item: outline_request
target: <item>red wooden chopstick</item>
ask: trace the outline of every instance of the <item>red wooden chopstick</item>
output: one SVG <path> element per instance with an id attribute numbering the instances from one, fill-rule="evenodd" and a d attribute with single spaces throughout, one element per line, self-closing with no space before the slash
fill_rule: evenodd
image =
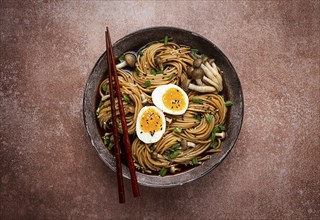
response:
<path id="1" fill-rule="evenodd" d="M 131 144 L 129 138 L 128 130 L 126 122 L 123 104 L 120 89 L 115 62 L 109 31 L 107 26 L 106 31 L 106 43 L 108 59 L 108 67 L 109 82 L 114 82 L 120 115 L 121 122 L 123 133 L 123 141 L 125 146 L 125 150 L 127 158 L 127 162 L 130 173 L 132 188 L 134 197 L 140 196 L 136 175 L 136 173 L 132 157 L 132 153 Z M 123 176 L 122 175 L 122 170 L 121 173 L 117 172 L 118 179 L 119 195 L 119 202 L 122 197 L 122 192 L 121 192 L 123 185 L 123 180 L 122 183 L 121 188 L 119 182 L 119 175 Z M 113 93 L 113 83 L 109 83 L 110 87 L 110 99 L 112 104 L 114 103 L 114 95 L 113 95 L 113 103 L 111 98 L 111 94 Z M 117 134 L 117 122 L 113 124 L 113 132 Z M 116 121 L 116 116 L 113 116 L 113 121 Z M 119 148 L 119 158 L 120 156 L 120 146 Z M 118 161 L 116 158 L 117 166 L 118 168 Z M 121 169 L 121 161 L 119 161 L 120 167 Z M 115 109 L 115 104 L 113 104 L 114 111 Z M 124 199 L 124 190 L 123 192 L 123 201 Z M 111 80 L 113 75 L 113 81 Z M 115 153 L 117 158 L 116 151 Z M 118 137 L 118 133 L 116 136 Z"/>
<path id="2" fill-rule="evenodd" d="M 119 203 L 125 203 L 125 196 L 123 179 L 122 174 L 122 168 L 121 163 L 120 150 L 118 132 L 118 126 L 115 106 L 115 102 L 113 85 L 113 81 L 112 77 L 113 77 L 112 71 L 113 71 L 111 67 L 112 63 L 111 56 L 109 52 L 109 48 L 111 47 L 108 40 L 107 39 L 107 31 L 106 34 L 106 50 L 108 66 L 108 76 L 109 84 L 110 100 L 111 104 L 112 120 L 112 129 L 115 147 L 114 145 L 114 152 L 116 160 L 116 169 L 118 185 Z"/>

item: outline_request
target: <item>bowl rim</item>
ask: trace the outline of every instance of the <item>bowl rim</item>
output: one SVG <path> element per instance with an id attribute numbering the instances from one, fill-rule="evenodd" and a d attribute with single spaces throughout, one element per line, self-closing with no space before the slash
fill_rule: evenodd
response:
<path id="1" fill-rule="evenodd" d="M 140 185 L 151 187 L 162 188 L 172 187 L 182 185 L 200 178 L 206 175 L 217 167 L 227 156 L 233 148 L 239 136 L 243 124 L 244 108 L 244 100 L 242 86 L 238 74 L 230 61 L 224 53 L 212 42 L 205 37 L 194 32 L 185 29 L 169 26 L 154 26 L 152 27 L 144 28 L 128 34 L 118 40 L 112 45 L 114 49 L 115 54 L 121 52 L 121 44 L 127 40 L 135 37 L 135 36 L 155 31 L 183 33 L 196 38 L 201 39 L 207 43 L 221 56 L 233 73 L 234 80 L 236 81 L 239 94 L 239 109 L 237 109 L 238 119 L 233 138 L 228 145 L 228 148 L 217 158 L 216 158 L 214 163 L 209 163 L 208 167 L 205 163 L 178 174 L 162 177 L 154 175 L 144 174 L 140 172 L 136 171 L 137 180 Z M 95 73 L 97 68 L 102 65 L 103 62 L 106 57 L 105 50 L 96 62 L 89 75 L 85 87 L 83 97 L 83 116 L 84 124 L 92 145 L 97 152 L 101 160 L 112 170 L 116 172 L 115 162 L 113 156 L 104 146 L 100 137 L 97 141 L 97 135 L 94 127 L 96 126 L 97 131 L 97 123 L 95 115 L 95 111 L 90 110 L 88 106 L 90 103 L 92 89 L 96 91 L 95 94 L 97 93 L 97 88 L 92 88 L 92 84 L 91 80 Z M 125 164 L 122 164 L 123 171 L 123 175 L 125 178 L 130 179 L 129 170 Z M 92 113 L 94 113 L 94 118 L 92 118 Z M 92 120 L 96 121 L 94 124 Z M 103 72 L 101 78 L 103 78 Z"/>

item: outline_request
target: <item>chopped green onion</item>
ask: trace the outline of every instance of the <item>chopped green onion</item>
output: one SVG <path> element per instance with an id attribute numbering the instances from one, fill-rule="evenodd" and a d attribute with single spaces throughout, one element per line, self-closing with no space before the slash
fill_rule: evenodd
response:
<path id="1" fill-rule="evenodd" d="M 167 45 L 168 43 L 168 35 L 165 35 L 164 40 L 164 45 Z"/>
<path id="2" fill-rule="evenodd" d="M 190 49 L 190 53 L 195 54 L 199 53 L 199 50 L 197 49 Z"/>
<path id="3" fill-rule="evenodd" d="M 125 54 L 123 54 L 117 59 L 122 62 L 125 61 Z"/>
<path id="4" fill-rule="evenodd" d="M 193 97 L 192 100 L 194 102 L 199 104 L 203 104 L 203 100 L 202 99 Z"/>
<path id="5" fill-rule="evenodd" d="M 130 104 L 131 100 L 130 97 L 129 97 L 125 95 L 123 97 L 123 101 L 129 104 Z"/>
<path id="6" fill-rule="evenodd" d="M 197 158 L 192 158 L 192 165 L 198 165 L 199 163 Z"/>
<path id="7" fill-rule="evenodd" d="M 98 108 L 99 107 L 101 107 L 104 103 L 104 101 L 100 100 Z"/>
<path id="8" fill-rule="evenodd" d="M 173 145 L 172 144 L 171 149 L 175 150 L 179 148 L 180 147 L 180 143 L 177 143 Z"/>
<path id="9" fill-rule="evenodd" d="M 176 151 L 168 155 L 169 160 L 170 159 L 173 159 L 177 157 L 181 152 L 180 151 Z"/>
<path id="10" fill-rule="evenodd" d="M 107 146 L 109 145 L 110 141 L 109 137 L 104 137 L 103 140 L 104 145 Z"/>
<path id="11" fill-rule="evenodd" d="M 151 85 L 151 81 L 145 81 L 144 84 L 146 87 L 150 87 Z"/>
<path id="12" fill-rule="evenodd" d="M 111 142 L 109 143 L 107 148 L 109 149 L 107 150 L 112 150 L 114 146 L 114 143 Z"/>
<path id="13" fill-rule="evenodd" d="M 168 78 L 170 80 L 174 77 L 175 73 L 174 72 L 170 74 Z"/>
<path id="14" fill-rule="evenodd" d="M 215 134 L 221 131 L 221 127 L 217 126 L 213 128 L 211 135 L 211 140 L 214 141 L 215 139 Z"/>
<path id="15" fill-rule="evenodd" d="M 190 54 L 194 59 L 201 58 L 201 54 L 200 54 L 198 49 L 191 49 L 190 52 Z"/>
<path id="16" fill-rule="evenodd" d="M 206 119 L 208 123 L 211 123 L 213 119 L 213 115 L 209 114 Z"/>
<path id="17" fill-rule="evenodd" d="M 182 129 L 180 128 L 174 128 L 174 132 L 179 133 L 183 132 L 182 131 Z"/>
<path id="18" fill-rule="evenodd" d="M 224 125 L 218 125 L 218 127 L 220 130 L 221 131 L 226 131 L 226 129 Z"/>
<path id="19" fill-rule="evenodd" d="M 104 84 L 102 85 L 102 89 L 105 93 L 107 91 L 108 87 L 108 85 L 106 84 Z"/>
<path id="20" fill-rule="evenodd" d="M 217 126 L 213 129 L 213 132 L 218 133 L 216 132 L 220 132 L 220 128 L 221 127 Z"/>
<path id="21" fill-rule="evenodd" d="M 210 138 L 213 142 L 215 140 L 215 136 L 216 132 L 212 131 Z"/>
<path id="22" fill-rule="evenodd" d="M 96 111 L 96 115 L 98 116 L 100 111 L 100 107 L 98 107 Z"/>
<path id="23" fill-rule="evenodd" d="M 194 118 L 198 121 L 201 121 L 201 117 L 202 118 L 200 114 L 196 114 Z"/>
<path id="24" fill-rule="evenodd" d="M 225 106 L 227 106 L 228 107 L 233 105 L 233 102 L 230 100 L 229 100 L 225 102 Z"/>
<path id="25" fill-rule="evenodd" d="M 173 38 L 168 36 L 168 42 L 171 41 L 173 41 Z M 159 42 L 164 42 L 164 38 L 162 39 L 160 39 Z"/>
<path id="26" fill-rule="evenodd" d="M 215 127 L 212 131 L 211 136 L 211 140 L 214 141 L 215 139 L 215 134 L 219 132 L 219 128 L 217 127 Z"/>
<path id="27" fill-rule="evenodd" d="M 135 70 L 135 71 L 138 77 L 140 75 L 140 71 L 137 67 Z"/>
<path id="28" fill-rule="evenodd" d="M 163 70 L 160 70 L 158 71 L 154 69 L 152 69 L 150 73 L 155 76 L 158 74 L 162 74 L 163 72 Z"/>
<path id="29" fill-rule="evenodd" d="M 162 167 L 159 172 L 160 177 L 161 176 L 165 176 L 167 172 L 167 169 L 163 167 Z"/>
<path id="30" fill-rule="evenodd" d="M 143 55 L 143 51 L 139 50 L 141 51 L 138 51 L 138 55 Z"/>
<path id="31" fill-rule="evenodd" d="M 215 139 L 213 142 L 212 140 L 212 144 L 211 142 L 210 147 L 214 148 L 215 149 L 217 147 L 218 143 Z"/>

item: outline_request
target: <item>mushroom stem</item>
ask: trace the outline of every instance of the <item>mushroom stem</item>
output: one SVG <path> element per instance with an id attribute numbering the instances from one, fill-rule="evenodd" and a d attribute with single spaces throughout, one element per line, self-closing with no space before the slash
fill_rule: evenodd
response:
<path id="1" fill-rule="evenodd" d="M 223 85 L 222 84 L 222 79 L 221 75 L 220 75 L 216 65 L 213 61 L 211 65 L 210 66 L 209 62 L 206 62 L 205 65 L 215 76 L 218 80 L 219 84 Z"/>
<path id="2" fill-rule="evenodd" d="M 172 174 L 176 172 L 176 171 L 180 171 L 182 169 L 178 168 L 174 167 L 176 166 L 170 166 L 170 170 L 169 168 L 170 172 L 171 174 L 172 172 Z"/>
<path id="3" fill-rule="evenodd" d="M 215 78 L 214 74 L 203 64 L 201 64 L 201 68 L 202 68 L 205 74 L 209 79 L 214 80 Z"/>
<path id="4" fill-rule="evenodd" d="M 152 152 L 151 156 L 153 160 L 154 159 L 164 159 L 164 157 L 160 154 L 159 154 L 156 152 Z"/>
<path id="5" fill-rule="evenodd" d="M 144 93 L 141 93 L 141 99 L 143 104 L 144 104 L 148 101 L 147 100 L 145 96 Z"/>
<path id="6" fill-rule="evenodd" d="M 156 57 L 155 62 L 160 68 L 162 71 L 163 69 L 163 63 L 160 57 Z"/>
<path id="7" fill-rule="evenodd" d="M 215 79 L 214 81 L 210 79 L 205 76 L 203 77 L 203 81 L 208 83 L 216 88 L 220 88 L 220 87 L 217 81 Z"/>
<path id="8" fill-rule="evenodd" d="M 128 65 L 126 61 L 122 61 L 122 62 L 116 65 L 116 69 L 121 69 L 127 66 Z"/>
<path id="9" fill-rule="evenodd" d="M 195 85 L 190 83 L 188 87 L 189 89 L 197 91 L 203 93 L 211 92 L 215 92 L 217 91 L 216 88 L 215 88 L 211 86 L 201 86 Z"/>
<path id="10" fill-rule="evenodd" d="M 224 139 L 226 137 L 226 133 L 223 131 L 220 133 L 215 133 L 215 137 L 222 139 Z"/>
<path id="11" fill-rule="evenodd" d="M 172 118 L 170 118 L 166 117 L 166 121 L 170 124 L 172 123 Z"/>
<path id="12" fill-rule="evenodd" d="M 196 79 L 196 83 L 200 86 L 204 85 L 204 84 L 201 79 Z"/>
<path id="13" fill-rule="evenodd" d="M 103 95 L 101 99 L 103 101 L 104 101 L 110 97 L 110 95 L 108 93 L 107 95 Z"/>
<path id="14" fill-rule="evenodd" d="M 186 139 L 182 139 L 184 140 L 181 140 L 181 149 L 184 150 L 190 147 L 193 148 L 197 145 L 196 144 L 192 142 L 188 142 Z"/>
<path id="15" fill-rule="evenodd" d="M 123 61 L 120 63 L 116 65 L 116 66 L 117 69 L 121 69 L 127 66 L 128 65 L 133 68 L 134 67 L 136 62 L 136 58 L 135 54 L 134 54 L 131 52 L 127 52 L 124 57 L 124 61 Z"/>
<path id="16" fill-rule="evenodd" d="M 195 85 L 189 82 L 192 82 L 188 79 L 183 79 L 181 83 L 181 87 L 184 91 L 188 91 L 188 89 L 194 90 L 202 93 L 212 92 L 216 92 L 217 91 L 215 87 L 209 86 L 204 86 L 206 85 L 201 86 Z"/>
<path id="17" fill-rule="evenodd" d="M 222 91 L 223 87 L 222 86 L 222 80 L 221 83 L 218 77 L 222 78 L 221 77 L 220 74 L 215 72 L 213 69 L 213 68 L 208 67 L 208 65 L 210 66 L 208 62 L 205 63 L 207 64 L 202 64 L 201 67 L 204 71 L 206 75 L 212 82 L 216 82 L 216 85 L 214 85 L 219 92 Z M 217 73 L 220 76 L 216 76 Z"/>

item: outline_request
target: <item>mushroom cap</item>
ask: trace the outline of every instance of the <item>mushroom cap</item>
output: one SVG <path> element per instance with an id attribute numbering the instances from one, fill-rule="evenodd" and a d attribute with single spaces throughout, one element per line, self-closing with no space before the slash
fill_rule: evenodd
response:
<path id="1" fill-rule="evenodd" d="M 158 55 L 155 59 L 155 63 L 158 65 L 162 64 L 162 61 L 160 57 Z"/>
<path id="2" fill-rule="evenodd" d="M 191 78 L 193 76 L 191 76 L 194 69 L 191 65 L 190 67 L 188 67 L 186 72 L 187 76 Z"/>
<path id="3" fill-rule="evenodd" d="M 208 59 L 209 64 L 212 65 L 210 64 L 214 63 L 215 60 L 213 58 L 209 58 L 211 59 Z"/>
<path id="4" fill-rule="evenodd" d="M 169 168 L 170 172 L 170 173 L 174 174 L 175 172 L 179 170 L 179 169 L 174 166 L 170 166 L 170 170 Z"/>
<path id="5" fill-rule="evenodd" d="M 201 60 L 203 59 L 198 58 L 200 59 L 195 59 L 193 63 L 193 67 L 195 68 L 199 68 L 201 65 L 203 61 Z"/>
<path id="6" fill-rule="evenodd" d="M 204 70 L 203 72 L 202 68 L 196 68 L 192 71 L 191 76 L 191 78 L 196 80 L 197 79 L 202 79 L 204 75 Z"/>
<path id="7" fill-rule="evenodd" d="M 152 152 L 151 157 L 153 159 L 157 159 L 157 152 L 153 151 L 155 152 Z"/>
<path id="8" fill-rule="evenodd" d="M 183 150 L 187 149 L 187 140 L 186 139 L 182 139 L 181 142 L 181 149 Z"/>
<path id="9" fill-rule="evenodd" d="M 182 80 L 181 84 L 181 88 L 185 91 L 187 92 L 188 90 L 189 85 L 191 81 L 190 80 L 186 78 L 187 79 Z"/>
<path id="10" fill-rule="evenodd" d="M 205 55 L 201 55 L 202 62 L 205 63 L 208 59 L 209 58 Z"/>
<path id="11" fill-rule="evenodd" d="M 130 67 L 134 67 L 136 62 L 136 56 L 132 53 L 126 53 L 124 58 L 127 63 Z"/>

